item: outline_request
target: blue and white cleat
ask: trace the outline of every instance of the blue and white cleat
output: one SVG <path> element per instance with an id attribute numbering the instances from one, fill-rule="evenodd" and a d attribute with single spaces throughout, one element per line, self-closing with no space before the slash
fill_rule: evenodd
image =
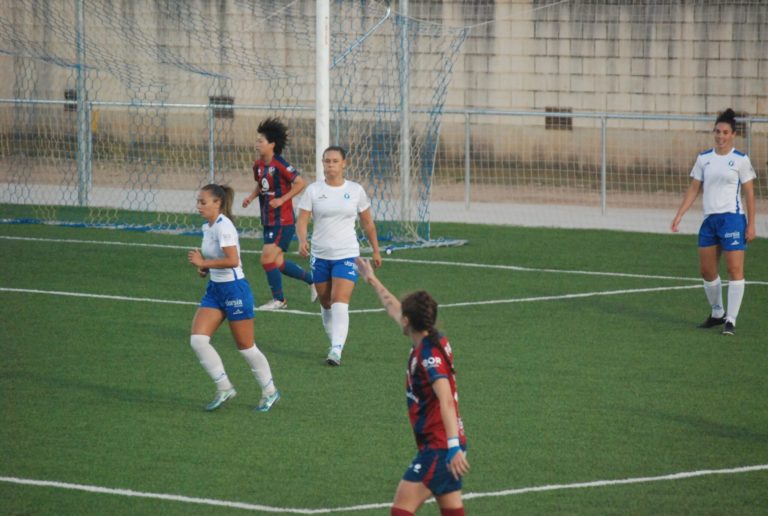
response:
<path id="1" fill-rule="evenodd" d="M 340 354 L 333 350 L 330 350 L 327 356 L 326 360 L 326 364 L 333 367 L 340 366 L 341 358 Z"/>
<path id="2" fill-rule="evenodd" d="M 268 396 L 261 398 L 259 405 L 254 409 L 259 412 L 265 412 L 269 411 L 274 404 L 279 400 L 281 396 L 280 392 L 277 389 L 274 393 Z"/>
<path id="3" fill-rule="evenodd" d="M 235 389 L 231 387 L 231 389 L 217 391 L 216 397 L 206 406 L 205 411 L 212 411 L 217 409 L 225 402 L 230 399 L 235 397 L 237 393 Z"/>

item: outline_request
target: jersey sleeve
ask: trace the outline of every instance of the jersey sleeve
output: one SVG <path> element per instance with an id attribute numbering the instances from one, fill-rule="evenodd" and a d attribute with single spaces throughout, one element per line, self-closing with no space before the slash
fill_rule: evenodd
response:
<path id="1" fill-rule="evenodd" d="M 289 184 L 293 182 L 300 173 L 290 164 L 286 161 L 281 159 L 278 162 L 280 166 L 278 167 L 281 178 Z"/>
<path id="2" fill-rule="evenodd" d="M 699 155 L 697 158 L 692 169 L 690 173 L 690 177 L 699 181 L 703 181 L 703 170 L 701 158 Z"/>
<path id="3" fill-rule="evenodd" d="M 236 229 L 230 221 L 226 220 L 223 220 L 217 224 L 217 234 L 219 243 L 222 248 L 236 246 L 238 245 L 238 237 Z"/>
<path id="4" fill-rule="evenodd" d="M 314 189 L 315 191 L 314 182 L 305 189 L 303 193 L 298 200 L 297 207 L 298 209 L 307 211 L 312 212 L 312 199 L 314 195 Z"/>
<path id="5" fill-rule="evenodd" d="M 371 204 L 366 192 L 362 185 L 358 185 L 359 189 L 359 195 L 357 208 L 358 214 L 370 208 Z"/>
<path id="6" fill-rule="evenodd" d="M 739 179 L 742 184 L 750 181 L 756 179 L 756 173 L 754 169 L 748 156 L 745 155 L 741 161 L 739 169 L 738 168 Z"/>
<path id="7" fill-rule="evenodd" d="M 419 365 L 425 372 L 430 384 L 441 378 L 448 378 L 451 371 L 450 364 L 447 363 L 446 357 L 436 345 L 423 345 L 419 358 Z"/>

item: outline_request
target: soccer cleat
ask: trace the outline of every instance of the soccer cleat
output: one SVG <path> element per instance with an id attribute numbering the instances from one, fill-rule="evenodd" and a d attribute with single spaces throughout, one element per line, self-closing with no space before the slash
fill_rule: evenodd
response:
<path id="1" fill-rule="evenodd" d="M 232 398 L 236 396 L 237 392 L 234 388 L 229 389 L 217 391 L 216 397 L 206 407 L 205 411 L 212 411 L 218 409 L 223 403 Z"/>
<path id="2" fill-rule="evenodd" d="M 258 405 L 255 410 L 259 412 L 265 412 L 269 411 L 274 404 L 279 400 L 281 396 L 280 392 L 276 390 L 274 393 L 266 397 L 262 397 Z"/>
<path id="3" fill-rule="evenodd" d="M 735 324 L 730 321 L 726 321 L 724 325 L 724 327 L 721 333 L 724 335 L 735 335 Z"/>
<path id="4" fill-rule="evenodd" d="M 314 284 L 310 284 L 309 286 L 310 292 L 310 302 L 312 303 L 316 302 L 318 298 L 318 294 Z"/>
<path id="5" fill-rule="evenodd" d="M 704 322 L 698 325 L 699 328 L 707 329 L 724 324 L 726 321 L 725 316 L 719 317 L 714 317 L 710 315 Z"/>
<path id="6" fill-rule="evenodd" d="M 326 363 L 330 366 L 340 366 L 341 356 L 337 353 L 335 351 L 331 350 L 328 354 L 326 359 Z"/>
<path id="7" fill-rule="evenodd" d="M 287 301 L 283 300 L 272 299 L 272 300 L 260 306 L 259 306 L 258 310 L 263 311 L 272 311 L 279 310 L 287 308 Z"/>

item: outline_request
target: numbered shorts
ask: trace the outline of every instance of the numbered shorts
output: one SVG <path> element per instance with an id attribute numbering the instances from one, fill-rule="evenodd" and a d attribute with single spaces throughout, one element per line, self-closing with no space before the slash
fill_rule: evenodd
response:
<path id="1" fill-rule="evenodd" d="M 443 449 L 435 450 L 426 448 L 418 453 L 409 466 L 402 478 L 406 481 L 422 483 L 436 496 L 438 496 L 456 491 L 462 489 L 462 483 L 461 478 L 455 479 L 449 469 L 446 461 L 447 449 Z"/>
<path id="2" fill-rule="evenodd" d="M 254 318 L 254 298 L 248 281 L 244 278 L 228 282 L 217 282 L 209 281 L 205 294 L 200 303 L 200 307 L 211 308 L 220 310 L 225 313 L 226 319 L 230 321 L 246 320 Z"/>
<path id="3" fill-rule="evenodd" d="M 263 244 L 275 244 L 285 252 L 287 252 L 295 233 L 295 225 L 286 225 L 282 226 L 263 226 Z"/>
<path id="4" fill-rule="evenodd" d="M 355 257 L 346 258 L 338 260 L 329 260 L 313 257 L 310 260 L 313 277 L 313 283 L 321 283 L 330 281 L 333 278 L 341 278 L 356 282 L 358 277 L 358 272 L 357 265 L 355 261 Z"/>
<path id="5" fill-rule="evenodd" d="M 725 251 L 743 250 L 747 248 L 745 239 L 746 221 L 746 216 L 742 214 L 723 213 L 710 215 L 705 218 L 700 228 L 698 238 L 698 247 L 707 247 L 718 245 Z"/>

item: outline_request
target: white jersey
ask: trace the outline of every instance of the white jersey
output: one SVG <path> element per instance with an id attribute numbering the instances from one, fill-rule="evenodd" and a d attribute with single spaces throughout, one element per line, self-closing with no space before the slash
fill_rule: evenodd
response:
<path id="1" fill-rule="evenodd" d="M 355 225 L 358 214 L 371 207 L 370 201 L 362 185 L 346 179 L 342 186 L 331 186 L 322 181 L 314 182 L 307 187 L 298 205 L 298 209 L 312 212 L 313 222 L 311 253 L 314 257 L 329 260 L 336 260 L 360 256 L 359 245 Z"/>
<path id="2" fill-rule="evenodd" d="M 238 263 L 237 267 L 231 268 L 211 268 L 209 272 L 211 281 L 216 282 L 227 282 L 239 279 L 244 278 L 240 256 L 239 236 L 235 227 L 231 220 L 223 214 L 216 219 L 215 223 L 211 226 L 207 222 L 203 224 L 203 239 L 201 251 L 205 259 L 219 259 L 227 257 L 222 248 L 234 246 L 237 248 L 238 259 Z"/>
<path id="3" fill-rule="evenodd" d="M 741 185 L 756 178 L 756 174 L 747 155 L 735 149 L 724 155 L 717 154 L 714 149 L 709 149 L 698 156 L 690 175 L 694 179 L 701 181 L 703 185 L 703 209 L 705 216 L 713 214 L 727 213 L 744 214 L 743 203 L 741 197 Z"/>

